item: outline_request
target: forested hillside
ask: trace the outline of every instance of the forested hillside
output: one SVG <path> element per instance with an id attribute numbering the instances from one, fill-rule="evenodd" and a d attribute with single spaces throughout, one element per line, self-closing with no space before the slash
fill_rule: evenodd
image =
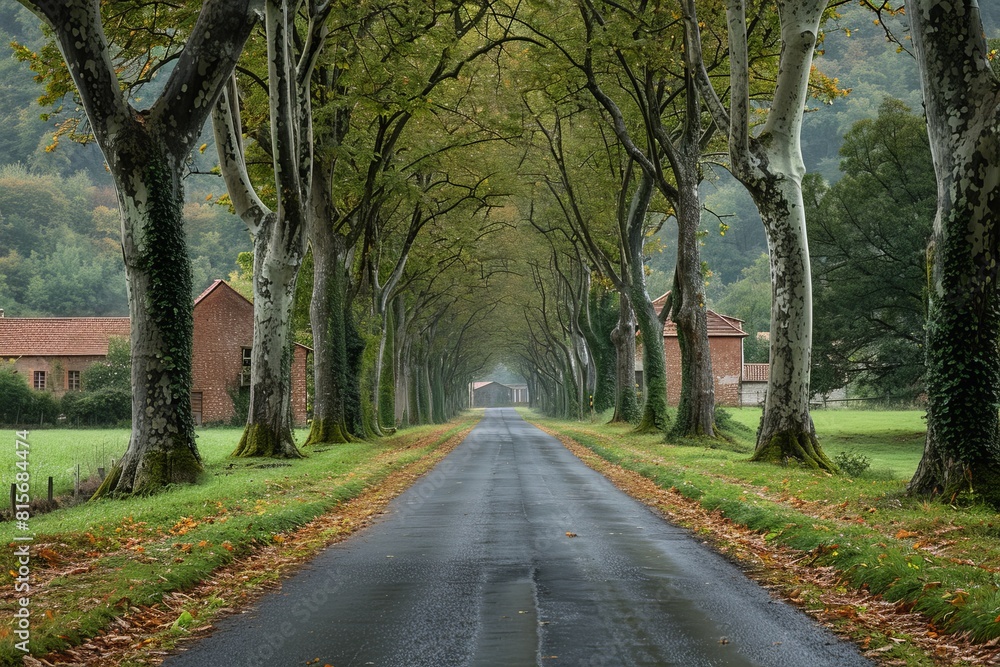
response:
<path id="1" fill-rule="evenodd" d="M 61 114 L 37 104 L 44 88 L 33 83 L 28 63 L 20 62 L 9 45 L 14 42 L 31 50 L 40 49 L 44 42 L 38 18 L 15 3 L 0 4 L 0 40 L 5 52 L 0 61 L 0 148 L 0 306 L 7 316 L 80 316 L 125 315 L 128 311 L 116 200 L 103 158 L 95 143 L 77 143 L 64 135 L 55 140 L 61 122 L 80 117 L 72 97 L 63 98 Z M 194 174 L 186 179 L 185 227 L 192 260 L 194 294 L 200 293 L 213 279 L 226 278 L 237 269 L 236 255 L 251 248 L 245 225 L 225 207 L 215 202 L 226 191 L 219 176 Z M 213 145 L 197 157 L 196 172 L 208 172 L 216 156 Z"/>

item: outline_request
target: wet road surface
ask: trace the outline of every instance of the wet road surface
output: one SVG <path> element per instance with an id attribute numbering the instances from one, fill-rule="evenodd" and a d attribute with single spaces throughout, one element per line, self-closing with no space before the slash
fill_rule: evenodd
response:
<path id="1" fill-rule="evenodd" d="M 392 503 L 384 518 L 352 539 L 329 548 L 250 611 L 219 621 L 216 633 L 166 661 L 166 667 L 285 665 L 412 667 L 487 666 L 702 666 L 849 667 L 869 664 L 851 644 L 842 642 L 790 606 L 772 599 L 734 566 L 623 493 L 568 452 L 559 442 L 526 423 L 511 409 L 490 409 L 468 438 L 430 473 Z"/>

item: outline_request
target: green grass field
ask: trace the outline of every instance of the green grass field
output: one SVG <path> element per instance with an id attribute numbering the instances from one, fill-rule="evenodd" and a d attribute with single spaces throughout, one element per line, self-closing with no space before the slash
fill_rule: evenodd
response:
<path id="1" fill-rule="evenodd" d="M 128 429 L 40 429 L 29 432 L 29 468 L 33 489 L 33 497 L 44 497 L 49 475 L 53 477 L 54 492 L 56 496 L 73 493 L 76 465 L 80 466 L 81 479 L 85 480 L 97 475 L 99 468 L 111 469 L 112 460 L 118 460 L 127 448 L 130 433 Z M 235 449 L 242 432 L 242 428 L 217 428 L 197 429 L 197 444 L 206 466 L 223 460 Z M 5 490 L 13 480 L 15 459 L 14 431 L 8 431 L 6 441 L 0 441 L 0 479 Z M 306 432 L 302 430 L 295 434 L 299 442 L 304 440 Z"/>
<path id="2" fill-rule="evenodd" d="M 821 443 L 828 455 L 832 458 L 843 452 L 856 452 L 870 458 L 872 470 L 900 479 L 909 479 L 915 470 L 922 454 L 926 425 L 923 410 L 864 410 L 828 409 L 812 411 L 812 417 Z M 726 409 L 734 420 L 756 433 L 762 410 L 757 408 Z"/>

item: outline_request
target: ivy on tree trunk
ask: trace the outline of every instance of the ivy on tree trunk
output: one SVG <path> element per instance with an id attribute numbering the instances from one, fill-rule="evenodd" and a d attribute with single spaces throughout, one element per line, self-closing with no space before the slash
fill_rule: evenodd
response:
<path id="1" fill-rule="evenodd" d="M 194 440 L 190 395 L 191 383 L 192 305 L 191 275 L 183 228 L 181 178 L 186 169 L 186 161 L 204 123 L 230 75 L 253 25 L 260 17 L 261 3 L 247 0 L 206 0 L 159 97 L 144 112 L 133 108 L 121 88 L 97 0 L 23 0 L 24 4 L 48 25 L 65 60 L 96 139 L 106 159 L 115 185 L 122 218 L 122 247 L 129 289 L 132 353 L 133 430 L 125 454 L 96 492 L 96 496 L 153 492 L 171 483 L 195 481 L 202 467 Z"/>
<path id="2" fill-rule="evenodd" d="M 992 70 L 980 14 L 975 0 L 914 0 L 906 5 L 919 67 L 938 192 L 937 212 L 927 255 L 929 307 L 926 338 L 927 432 L 923 457 L 908 487 L 911 494 L 926 496 L 942 495 L 949 501 L 960 493 L 982 498 L 994 506 L 1000 506 L 1000 354 L 1000 307 L 997 286 L 1000 234 L 996 219 L 1000 208 L 1000 81 Z"/>

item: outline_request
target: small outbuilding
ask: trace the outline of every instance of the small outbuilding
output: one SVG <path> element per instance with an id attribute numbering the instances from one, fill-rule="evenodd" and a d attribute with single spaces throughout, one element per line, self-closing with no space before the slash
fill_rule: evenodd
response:
<path id="1" fill-rule="evenodd" d="M 192 380 L 191 407 L 196 424 L 228 421 L 234 414 L 233 395 L 249 385 L 249 371 L 253 338 L 253 305 L 222 280 L 217 280 L 194 301 L 193 320 Z M 33 389 L 51 391 L 58 395 L 82 389 L 81 374 L 87 366 L 107 357 L 109 341 L 112 337 L 130 338 L 130 320 L 126 317 L 8 318 L 0 316 L 0 358 L 13 359 L 15 370 L 25 376 Z M 296 343 L 292 363 L 292 413 L 296 425 L 305 425 L 307 417 L 306 379 L 308 348 Z"/>
<path id="2" fill-rule="evenodd" d="M 529 402 L 528 388 L 526 384 L 504 384 L 492 381 L 482 381 L 470 383 L 470 407 L 509 407 Z"/>

